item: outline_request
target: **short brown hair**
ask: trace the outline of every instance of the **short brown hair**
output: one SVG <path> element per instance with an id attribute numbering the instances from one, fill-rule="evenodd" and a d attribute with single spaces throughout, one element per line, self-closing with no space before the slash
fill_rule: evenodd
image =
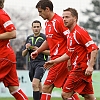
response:
<path id="1" fill-rule="evenodd" d="M 47 8 L 45 7 L 49 7 L 50 10 L 53 11 L 53 3 L 49 0 L 39 0 L 39 1 L 36 6 L 36 8 L 40 8 L 44 10 Z"/>
<path id="2" fill-rule="evenodd" d="M 4 1 L 6 0 L 0 0 L 0 8 L 1 10 L 4 6 Z"/>

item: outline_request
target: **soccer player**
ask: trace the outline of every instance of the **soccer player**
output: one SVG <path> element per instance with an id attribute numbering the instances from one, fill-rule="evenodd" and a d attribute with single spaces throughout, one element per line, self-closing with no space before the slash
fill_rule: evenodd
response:
<path id="1" fill-rule="evenodd" d="M 49 47 L 50 51 L 50 55 L 51 59 L 54 59 L 64 54 L 65 53 L 67 48 L 66 47 L 67 44 L 66 37 L 65 35 L 69 33 L 69 29 L 65 27 L 63 21 L 62 17 L 61 17 L 55 13 L 53 11 L 53 3 L 49 0 L 41 0 L 37 3 L 36 7 L 38 10 L 40 16 L 45 20 L 47 19 L 46 23 L 45 24 L 46 29 L 45 27 L 46 40 L 43 43 L 36 51 L 31 53 L 31 55 L 32 59 L 36 59 L 35 58 L 38 54 L 44 50 L 48 49 Z M 65 62 L 62 62 L 56 65 L 51 68 L 50 69 L 49 71 L 46 79 L 43 86 L 41 100 L 50 100 L 52 91 L 54 87 L 62 88 L 66 79 L 68 75 L 67 61 L 63 61 Z M 74 94 L 72 98 L 69 99 L 72 100 L 79 100 L 78 96 L 76 95 L 78 94 Z"/>
<path id="2" fill-rule="evenodd" d="M 3 82 L 5 86 L 6 87 L 8 88 L 10 93 L 14 96 L 16 100 L 28 100 L 28 98 L 27 97 L 19 87 L 19 81 L 17 76 L 16 67 L 16 58 L 13 50 L 10 45 L 10 39 L 12 39 L 16 38 L 16 31 L 15 27 L 10 18 L 8 14 L 3 10 L 4 4 L 4 0 L 0 0 L 0 82 Z"/>
<path id="3" fill-rule="evenodd" d="M 78 25 L 77 24 L 78 18 L 78 14 L 76 10 L 72 8 L 68 8 L 68 9 L 63 10 L 63 19 L 65 26 L 69 28 L 70 32 L 67 36 L 67 50 L 65 54 L 60 57 L 50 61 L 46 62 L 44 65 L 45 68 L 48 69 L 56 64 L 69 59 L 70 57 L 71 63 L 72 68 L 66 81 L 63 88 L 62 96 L 64 100 L 65 100 L 71 96 L 72 94 L 73 96 L 74 91 L 78 93 L 84 97 L 85 99 L 86 100 L 95 100 L 93 89 L 92 83 L 92 79 L 93 67 L 95 63 L 98 51 L 98 48 L 91 38 L 86 30 Z"/>
<path id="4" fill-rule="evenodd" d="M 45 34 L 41 33 L 40 32 L 42 27 L 41 26 L 41 22 L 37 20 L 36 20 L 32 22 L 32 28 L 33 34 L 27 37 L 27 38 L 26 42 L 22 51 L 22 56 L 26 56 L 29 52 L 29 73 L 30 81 L 32 82 L 33 92 L 33 99 L 36 100 L 40 100 L 41 95 L 42 91 L 42 87 L 41 80 L 44 74 L 45 70 L 43 66 L 46 61 L 48 60 L 48 56 L 46 55 L 49 55 L 49 50 L 46 50 L 39 54 L 36 58 L 37 59 L 32 60 L 34 59 L 31 59 L 30 54 L 40 46 L 41 46 L 41 44 L 45 41 L 46 37 Z"/>

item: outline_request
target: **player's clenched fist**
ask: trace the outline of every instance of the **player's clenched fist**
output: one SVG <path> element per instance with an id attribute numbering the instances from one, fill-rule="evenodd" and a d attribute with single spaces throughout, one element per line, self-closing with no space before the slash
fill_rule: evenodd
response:
<path id="1" fill-rule="evenodd" d="M 31 53 L 31 58 L 34 59 L 38 56 L 38 51 L 37 50 Z"/>

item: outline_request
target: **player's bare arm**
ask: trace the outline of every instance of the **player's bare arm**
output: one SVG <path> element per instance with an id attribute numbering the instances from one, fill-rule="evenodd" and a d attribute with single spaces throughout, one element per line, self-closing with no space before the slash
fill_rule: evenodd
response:
<path id="1" fill-rule="evenodd" d="M 2 34 L 0 34 L 0 40 L 3 39 L 12 39 L 16 38 L 16 30 L 14 30 L 10 32 L 6 32 Z"/>
<path id="2" fill-rule="evenodd" d="M 43 51 L 48 49 L 49 47 L 47 42 L 46 39 L 38 49 L 37 48 L 38 53 L 43 52 Z"/>
<path id="3" fill-rule="evenodd" d="M 28 48 L 32 45 L 29 43 L 26 44 L 26 49 L 22 51 L 22 55 L 24 58 L 27 54 L 28 52 Z"/>
<path id="4" fill-rule="evenodd" d="M 85 72 L 85 75 L 91 75 L 94 69 L 93 68 L 94 64 L 95 66 L 96 59 L 98 52 L 97 48 L 95 51 L 94 49 L 91 53 L 90 61 L 88 66 Z"/>
<path id="5" fill-rule="evenodd" d="M 49 56 L 50 54 L 50 50 L 44 50 L 42 53 Z"/>
<path id="6" fill-rule="evenodd" d="M 49 69 L 55 65 L 56 64 L 64 61 L 69 59 L 69 57 L 66 53 L 60 57 L 57 58 L 53 60 L 49 60 L 48 62 L 45 62 L 44 67 L 45 69 Z"/>

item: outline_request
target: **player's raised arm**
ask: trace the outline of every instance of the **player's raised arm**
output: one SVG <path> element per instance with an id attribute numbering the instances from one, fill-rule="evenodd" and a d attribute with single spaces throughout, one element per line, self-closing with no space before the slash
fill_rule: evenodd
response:
<path id="1" fill-rule="evenodd" d="M 45 62 L 44 67 L 45 69 L 49 69 L 55 65 L 56 64 L 64 61 L 69 59 L 69 57 L 66 53 L 64 54 L 60 57 L 57 58 L 53 60 L 49 60 L 48 62 Z"/>

